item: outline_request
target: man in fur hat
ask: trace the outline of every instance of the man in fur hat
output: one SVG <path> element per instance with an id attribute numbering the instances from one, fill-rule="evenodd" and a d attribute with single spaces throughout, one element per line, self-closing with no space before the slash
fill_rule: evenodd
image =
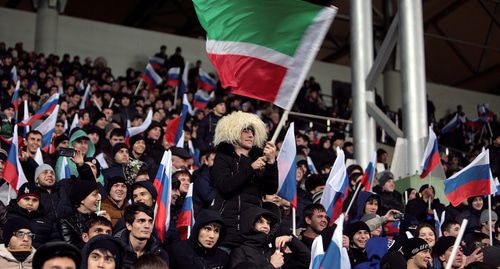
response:
<path id="1" fill-rule="evenodd" d="M 240 235 L 240 214 L 249 207 L 254 206 L 260 207 L 262 194 L 276 194 L 278 185 L 278 172 L 276 160 L 276 148 L 274 144 L 266 141 L 267 135 L 264 123 L 256 115 L 242 112 L 235 112 L 222 118 L 218 123 L 215 131 L 214 144 L 217 148 L 217 152 L 211 172 L 211 179 L 216 191 L 216 197 L 212 208 L 221 213 L 227 231 L 225 239 L 222 243 L 223 247 L 233 248 L 243 241 Z"/>

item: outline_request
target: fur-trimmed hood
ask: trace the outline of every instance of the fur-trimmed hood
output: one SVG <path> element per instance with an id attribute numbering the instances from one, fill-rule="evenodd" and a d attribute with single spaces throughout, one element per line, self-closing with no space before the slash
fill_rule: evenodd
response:
<path id="1" fill-rule="evenodd" d="M 214 140 L 214 145 L 216 146 L 223 142 L 234 145 L 238 144 L 240 139 L 241 131 L 246 128 L 251 127 L 255 130 L 254 141 L 254 146 L 261 148 L 265 145 L 267 138 L 266 128 L 264 123 L 257 115 L 240 111 L 236 111 L 220 119 L 217 124 L 215 131 Z"/>

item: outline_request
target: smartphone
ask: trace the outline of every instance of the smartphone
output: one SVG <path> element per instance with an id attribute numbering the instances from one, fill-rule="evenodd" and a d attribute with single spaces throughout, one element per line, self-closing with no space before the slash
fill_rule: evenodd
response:
<path id="1" fill-rule="evenodd" d="M 69 157 L 74 157 L 76 153 L 76 151 L 74 149 L 70 148 L 60 148 L 58 152 L 60 156 Z"/>

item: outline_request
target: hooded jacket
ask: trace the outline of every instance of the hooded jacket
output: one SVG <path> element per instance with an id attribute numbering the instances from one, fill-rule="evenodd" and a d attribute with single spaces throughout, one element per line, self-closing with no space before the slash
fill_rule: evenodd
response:
<path id="1" fill-rule="evenodd" d="M 35 236 L 32 241 L 33 247 L 37 248 L 50 240 L 52 232 L 52 225 L 49 221 L 44 215 L 40 207 L 38 210 L 31 212 L 19 206 L 16 200 L 12 199 L 7 208 L 7 217 L 8 219 L 16 217 L 22 218 L 27 220 L 30 224 L 30 228 L 31 232 L 35 234 Z"/>
<path id="2" fill-rule="evenodd" d="M 211 172 L 211 179 L 216 191 L 216 195 L 214 204 L 212 208 L 220 213 L 224 221 L 227 232 L 226 238 L 222 244 L 225 246 L 234 247 L 241 243 L 240 232 L 240 226 L 241 212 L 252 206 L 256 207 L 260 207 L 262 202 L 261 198 L 263 194 L 273 194 L 277 192 L 278 184 L 278 176 L 277 161 L 273 164 L 267 164 L 263 170 L 256 171 L 252 169 L 251 165 L 258 157 L 262 156 L 261 151 L 254 147 L 250 152 L 249 156 L 240 156 L 236 154 L 234 146 L 227 143 L 220 143 L 217 148 L 217 152 Z"/>
<path id="3" fill-rule="evenodd" d="M 88 143 L 88 149 L 86 155 L 83 157 L 93 157 L 95 153 L 95 147 L 88 137 L 88 136 L 82 129 L 75 131 L 71 136 L 69 142 L 70 147 L 72 147 L 73 142 L 81 138 L 86 138 L 89 140 Z M 72 160 L 68 159 L 68 165 L 70 168 L 72 176 L 73 175 L 77 177 L 79 176 L 79 170 L 78 170 L 76 165 Z M 56 177 L 58 177 L 60 174 L 61 169 L 63 169 L 62 165 L 63 163 L 63 158 L 62 156 L 58 158 L 56 163 L 55 170 Z M 56 179 L 60 180 L 60 177 Z"/>
<path id="4" fill-rule="evenodd" d="M 184 268 L 203 269 L 218 269 L 227 268 L 227 265 L 229 258 L 228 254 L 224 251 L 218 248 L 219 242 L 222 241 L 224 234 L 224 228 L 222 219 L 217 212 L 210 210 L 202 210 L 197 218 L 191 234 L 188 240 L 183 240 L 173 244 L 169 249 L 169 253 L 171 254 L 170 264 L 170 268 L 174 269 L 178 268 L 180 269 Z M 198 241 L 198 237 L 200 229 L 210 223 L 217 223 L 221 225 L 221 229 L 218 240 L 212 248 L 208 249 L 202 246 Z"/>
<path id="5" fill-rule="evenodd" d="M 460 224 L 463 220 L 464 219 L 468 219 L 468 223 L 465 232 L 466 234 L 471 233 L 478 231 L 481 231 L 480 215 L 482 210 L 476 210 L 472 205 L 472 202 L 476 196 L 468 198 L 468 208 L 461 213 L 457 218 L 457 220 Z M 485 199 L 483 197 L 483 205 L 482 209 L 486 207 Z"/>
<path id="6" fill-rule="evenodd" d="M 379 209 L 378 211 L 374 213 L 377 214 L 380 210 L 381 203 L 380 198 L 377 194 L 369 192 L 360 192 L 357 197 L 356 202 L 356 207 L 354 212 L 353 210 L 353 212 L 354 217 L 349 221 L 352 222 L 356 222 L 360 220 L 362 220 L 361 219 L 365 213 L 364 212 L 365 206 L 368 200 L 372 197 L 376 198 L 378 202 Z"/>

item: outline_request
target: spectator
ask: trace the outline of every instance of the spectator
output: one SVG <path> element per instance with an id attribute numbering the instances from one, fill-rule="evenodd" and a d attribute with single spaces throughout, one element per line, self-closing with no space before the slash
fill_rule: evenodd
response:
<path id="1" fill-rule="evenodd" d="M 6 222 L 3 232 L 3 236 L 5 243 L 0 245 L 0 268 L 32 268 L 33 257 L 36 251 L 32 245 L 32 241 L 34 234 L 31 232 L 29 223 L 26 219 L 13 217 Z"/>
<path id="2" fill-rule="evenodd" d="M 465 219 L 468 219 L 467 227 L 465 233 L 480 232 L 481 228 L 480 216 L 484 206 L 484 198 L 481 196 L 474 196 L 476 197 L 471 197 L 467 199 L 469 207 L 459 215 L 456 220 L 460 223 Z"/>
<path id="3" fill-rule="evenodd" d="M 52 224 L 45 216 L 40 207 L 40 189 L 33 183 L 28 182 L 22 185 L 19 190 L 19 194 L 17 198 L 12 200 L 7 207 L 7 219 L 16 218 L 29 222 L 29 228 L 35 236 L 32 239 L 33 246 L 37 247 L 49 241 L 52 233 Z"/>
<path id="4" fill-rule="evenodd" d="M 99 269 L 103 268 L 108 269 L 122 268 L 122 261 L 124 256 L 125 248 L 121 242 L 117 239 L 109 235 L 99 235 L 94 237 L 87 243 L 85 247 L 82 251 L 82 262 L 81 269 Z"/>
<path id="5" fill-rule="evenodd" d="M 395 189 L 395 185 L 394 176 L 390 171 L 384 171 L 378 175 L 378 181 L 379 183 L 377 187 L 374 187 L 374 191 L 379 194 L 381 202 L 380 207 L 380 211 L 379 211 L 381 215 L 385 215 L 389 210 L 393 209 L 397 210 L 401 212 L 404 211 L 404 206 L 402 202 L 402 197 L 400 193 Z"/>
<path id="6" fill-rule="evenodd" d="M 210 170 L 213 165 L 216 153 L 215 150 L 209 150 L 201 157 L 201 161 L 202 165 L 196 172 L 193 176 L 194 180 L 193 189 L 193 202 L 195 217 L 201 209 L 205 209 L 209 208 L 211 204 L 215 197 L 215 190 L 212 185 L 210 178 Z"/>
<path id="7" fill-rule="evenodd" d="M 436 242 L 437 237 L 436 235 L 435 228 L 427 223 L 422 223 L 417 227 L 416 232 L 416 237 L 424 239 L 432 250 Z"/>
<path id="8" fill-rule="evenodd" d="M 450 236 L 457 237 L 459 232 L 460 227 L 460 223 L 456 222 L 458 221 L 450 220 L 446 220 L 441 226 L 442 236 Z"/>
<path id="9" fill-rule="evenodd" d="M 226 252 L 218 248 L 218 245 L 222 239 L 224 232 L 223 222 L 222 219 L 218 213 L 210 210 L 202 210 L 196 218 L 195 225 L 188 240 L 183 240 L 173 244 L 171 247 L 169 252 L 171 256 L 170 264 L 170 268 L 174 269 L 179 268 L 225 268 L 227 265 L 229 257 Z"/>
<path id="10" fill-rule="evenodd" d="M 151 254 L 159 256 L 166 262 L 169 261 L 167 252 L 160 247 L 157 239 L 152 235 L 153 229 L 153 210 L 149 207 L 141 203 L 129 205 L 125 210 L 125 214 L 126 230 L 116 236 L 126 247 L 122 268 L 129 269 L 138 258 L 145 254 Z"/>
<path id="11" fill-rule="evenodd" d="M 301 241 L 310 249 L 315 238 L 327 227 L 328 221 L 326 215 L 326 211 L 324 207 L 320 204 L 311 204 L 306 206 L 303 213 L 304 217 L 304 223 L 306 223 L 306 229 L 301 232 Z"/>
<path id="12" fill-rule="evenodd" d="M 369 227 L 363 221 L 359 221 L 349 225 L 348 233 L 350 245 L 348 253 L 349 255 L 351 266 L 355 267 L 358 264 L 368 261 L 367 255 L 365 251 L 365 247 L 367 242 L 371 237 Z"/>
<path id="13" fill-rule="evenodd" d="M 442 237 L 437 241 L 435 246 L 432 252 L 434 259 L 440 264 L 441 268 L 446 268 L 448 262 L 452 262 L 451 268 L 462 268 L 465 266 L 466 260 L 461 247 L 459 247 L 456 254 L 455 259 L 451 260 L 450 259 L 451 254 L 454 242 L 457 238 L 449 236 L 447 237 Z"/>
<path id="14" fill-rule="evenodd" d="M 490 210 L 483 210 L 481 213 L 480 217 L 481 229 L 481 233 L 488 235 L 489 235 L 490 231 L 490 226 L 488 212 Z M 491 213 L 492 217 L 491 218 L 491 225 L 492 229 L 494 229 L 497 221 L 498 220 L 498 216 L 493 210 Z M 491 231 L 494 233 L 494 230 Z"/>
<path id="15" fill-rule="evenodd" d="M 34 180 L 34 172 L 39 164 L 35 161 L 35 157 L 37 150 L 41 147 L 42 143 L 42 134 L 36 130 L 32 130 L 27 134 L 26 139 L 26 146 L 21 149 L 19 153 L 19 159 L 21 163 L 26 178 L 30 181 Z M 49 155 L 43 151 L 42 152 L 43 162 L 48 164 L 52 163 Z"/>
<path id="16" fill-rule="evenodd" d="M 211 176 L 216 192 L 216 196 L 213 207 L 220 212 L 227 230 L 227 235 L 222 245 L 228 247 L 236 247 L 241 241 L 239 236 L 240 216 L 242 211 L 251 206 L 260 206 L 262 194 L 275 194 L 278 186 L 276 155 L 276 149 L 273 143 L 267 143 L 262 153 L 259 148 L 264 147 L 266 136 L 265 125 L 256 115 L 239 112 L 235 112 L 219 120 L 216 129 L 214 143 L 217 147 L 217 152 L 211 172 Z"/>
<path id="17" fill-rule="evenodd" d="M 85 244 L 89 242 L 89 240 L 98 235 L 111 235 L 112 233 L 112 225 L 111 221 L 106 218 L 102 216 L 96 216 L 98 215 L 94 216 L 85 223 L 84 229 L 82 232 L 82 240 Z"/>
<path id="18" fill-rule="evenodd" d="M 432 260 L 430 248 L 428 244 L 422 239 L 418 238 L 412 238 L 405 242 L 403 246 L 403 250 L 404 256 L 407 261 L 407 269 L 427 269 L 429 264 Z"/>
<path id="19" fill-rule="evenodd" d="M 132 269 L 153 269 L 151 268 L 158 269 L 169 269 L 169 267 L 167 263 L 160 257 L 150 254 L 146 254 L 144 255 L 143 255 L 135 262 L 131 268 Z"/>
<path id="20" fill-rule="evenodd" d="M 172 153 L 172 170 L 174 173 L 180 170 L 187 170 L 187 160 L 193 157 L 183 148 L 177 147 L 175 147 L 170 148 L 170 149 Z"/>
<path id="21" fill-rule="evenodd" d="M 77 269 L 81 263 L 82 258 L 79 250 L 73 245 L 62 242 L 49 242 L 49 243 L 42 245 L 36 252 L 33 258 L 33 268 L 36 269 L 56 268 L 73 269 Z"/>
<path id="22" fill-rule="evenodd" d="M 119 176 L 115 176 L 108 180 L 106 188 L 106 192 L 110 195 L 102 202 L 101 206 L 102 210 L 106 211 L 110 216 L 113 228 L 118 221 L 123 217 L 124 209 L 126 205 L 125 199 L 127 198 L 127 186 L 124 178 Z"/>
<path id="23" fill-rule="evenodd" d="M 207 151 L 208 149 L 213 147 L 213 141 L 217 124 L 220 119 L 225 115 L 226 111 L 226 106 L 225 101 L 221 98 L 217 98 L 209 103 L 209 107 L 212 108 L 212 111 L 204 117 L 199 124 L 197 136 L 197 144 L 200 151 Z"/>

